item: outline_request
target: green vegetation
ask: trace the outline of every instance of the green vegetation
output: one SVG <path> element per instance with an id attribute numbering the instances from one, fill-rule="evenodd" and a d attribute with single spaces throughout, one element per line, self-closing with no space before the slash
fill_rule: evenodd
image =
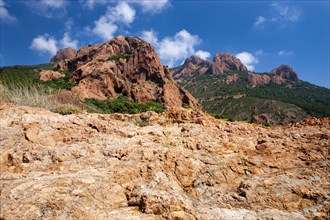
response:
<path id="1" fill-rule="evenodd" d="M 38 75 L 41 70 L 52 70 L 52 64 L 42 64 L 40 65 L 29 66 L 25 66 L 19 65 L 20 66 L 0 67 L 0 80 L 2 84 L 10 89 L 19 87 L 26 88 L 36 87 L 40 89 L 44 88 L 44 90 L 70 90 L 76 83 L 70 83 L 69 80 L 73 74 L 66 71 L 58 71 L 61 73 L 65 75 L 65 76 L 57 79 L 53 79 L 48 81 L 43 81 L 39 80 Z"/>
<path id="2" fill-rule="evenodd" d="M 164 111 L 165 107 L 162 105 L 158 103 L 154 102 L 149 102 L 145 104 L 138 103 L 128 100 L 128 98 L 124 96 L 120 96 L 114 99 L 103 100 L 89 99 L 85 101 L 85 104 L 89 105 L 93 110 L 94 112 L 105 113 L 103 114 L 116 113 L 121 113 L 134 114 L 149 111 L 153 111 L 159 113 Z"/>
<path id="3" fill-rule="evenodd" d="M 65 96 L 58 100 L 58 92 L 62 90 L 69 90 L 76 84 L 68 82 L 71 77 L 71 72 L 62 72 L 65 76 L 61 78 L 51 80 L 46 82 L 39 80 L 38 75 L 41 70 L 52 70 L 52 64 L 42 64 L 40 65 L 26 66 L 20 65 L 0 68 L 0 88 L 1 90 L 0 95 L 5 101 L 13 104 L 45 108 L 58 113 L 62 114 L 77 113 L 82 110 L 81 106 L 77 106 L 77 103 L 70 104 L 72 97 Z"/>
<path id="4" fill-rule="evenodd" d="M 280 85 L 272 84 L 260 86 L 253 88 L 249 85 L 247 78 L 247 72 L 229 72 L 223 75 L 214 75 L 206 74 L 202 76 L 195 74 L 182 80 L 181 85 L 200 101 L 206 111 L 213 114 L 218 118 L 223 118 L 239 120 L 246 120 L 250 121 L 252 116 L 264 113 L 271 115 L 277 120 L 281 122 L 289 115 L 293 119 L 298 120 L 308 115 L 318 117 L 330 117 L 330 90 L 325 88 L 320 87 L 301 81 L 289 81 L 290 85 L 287 83 Z M 227 77 L 237 73 L 240 77 L 238 81 L 230 84 L 226 84 Z"/>
<path id="5" fill-rule="evenodd" d="M 117 54 L 119 55 L 115 55 L 108 57 L 107 61 L 111 60 L 112 61 L 118 62 L 120 58 L 121 59 L 125 59 L 127 62 L 128 60 L 129 59 L 131 55 L 129 54 Z"/>
<path id="6" fill-rule="evenodd" d="M 69 82 L 70 79 L 72 75 L 72 73 L 67 71 L 61 71 L 59 72 L 63 74 L 66 76 L 58 78 L 43 82 L 42 83 L 45 87 L 49 87 L 54 89 L 57 90 L 69 90 L 77 84 Z"/>

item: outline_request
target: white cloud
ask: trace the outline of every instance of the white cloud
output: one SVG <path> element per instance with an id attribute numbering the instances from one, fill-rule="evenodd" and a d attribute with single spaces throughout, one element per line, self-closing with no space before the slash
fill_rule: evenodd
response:
<path id="1" fill-rule="evenodd" d="M 98 20 L 94 22 L 95 26 L 92 29 L 88 27 L 85 29 L 91 31 L 95 34 L 97 35 L 104 40 L 108 40 L 112 38 L 117 30 L 118 30 L 118 26 L 119 24 L 123 24 L 128 25 L 134 21 L 135 17 L 135 12 L 134 8 L 133 8 L 125 2 L 120 2 L 114 7 L 108 7 L 105 15 L 101 16 Z"/>
<path id="2" fill-rule="evenodd" d="M 266 18 L 262 16 L 260 16 L 256 19 L 256 23 L 255 21 L 254 26 L 259 27 L 264 25 L 266 21 Z"/>
<path id="3" fill-rule="evenodd" d="M 57 45 L 57 41 L 53 38 L 48 35 L 49 34 L 45 34 L 42 36 L 38 36 L 32 40 L 32 42 L 30 48 L 31 49 L 35 50 L 41 53 L 48 53 L 52 55 L 54 55 L 57 51 L 58 50 Z"/>
<path id="4" fill-rule="evenodd" d="M 104 4 L 108 1 L 104 0 L 79 0 L 79 2 L 85 4 L 82 6 L 89 8 L 89 9 L 93 9 L 96 4 Z"/>
<path id="5" fill-rule="evenodd" d="M 5 2 L 2 0 L 0 0 L 0 17 L 1 21 L 6 22 L 11 22 L 16 21 L 16 17 L 15 17 L 9 13 L 9 12 L 5 7 Z"/>
<path id="6" fill-rule="evenodd" d="M 159 45 L 158 52 L 160 57 L 164 64 L 168 65 L 168 66 L 172 67 L 181 61 L 181 62 L 189 56 L 193 55 L 195 52 L 194 47 L 200 43 L 200 39 L 197 35 L 193 35 L 191 34 L 187 31 L 183 29 L 180 32 L 176 33 L 174 37 L 167 37 L 162 40 Z"/>
<path id="7" fill-rule="evenodd" d="M 99 20 L 95 21 L 95 25 L 93 29 L 92 30 L 93 33 L 97 35 L 104 40 L 108 40 L 112 38 L 113 38 L 114 33 L 117 31 L 118 27 L 118 26 L 112 23 L 112 21 L 109 21 L 106 16 L 102 16 Z"/>
<path id="8" fill-rule="evenodd" d="M 205 60 L 211 56 L 211 54 L 209 52 L 201 50 L 199 50 L 195 52 L 196 53 L 194 54 L 200 58 Z"/>
<path id="9" fill-rule="evenodd" d="M 48 53 L 48 54 L 52 55 L 56 54 L 57 50 L 61 48 L 67 48 L 69 47 L 74 49 L 78 49 L 78 41 L 76 40 L 72 40 L 69 33 L 67 32 L 65 33 L 64 33 L 63 37 L 59 42 L 54 38 L 46 33 L 46 34 L 35 37 L 32 41 L 31 46 L 30 44 L 30 49 L 37 51 L 42 54 Z"/>
<path id="10" fill-rule="evenodd" d="M 282 4 L 284 3 L 275 2 L 273 4 L 272 2 L 272 7 L 276 10 L 279 15 L 276 17 L 272 18 L 272 21 L 275 22 L 284 22 L 288 21 L 293 22 L 299 21 L 301 14 L 301 13 L 297 8 L 290 6 Z"/>
<path id="11" fill-rule="evenodd" d="M 64 7 L 67 3 L 65 0 L 40 0 L 39 3 L 41 7 L 58 8 L 56 9 Z"/>
<path id="12" fill-rule="evenodd" d="M 66 14 L 66 10 L 65 8 L 69 3 L 69 1 L 65 0 L 26 0 L 25 3 L 28 7 L 30 7 L 33 11 L 34 12 L 40 15 L 48 18 L 59 17 L 60 17 Z"/>
<path id="13" fill-rule="evenodd" d="M 246 66 L 248 70 L 253 71 L 254 69 L 254 65 L 259 63 L 259 62 L 258 58 L 254 56 L 250 53 L 245 51 L 242 52 L 235 55 L 238 59 L 240 59 L 242 63 Z"/>
<path id="14" fill-rule="evenodd" d="M 135 2 L 141 5 L 144 12 L 157 13 L 158 13 L 164 9 L 169 5 L 169 0 L 139 0 Z"/>
<path id="15" fill-rule="evenodd" d="M 78 41 L 76 40 L 72 40 L 70 37 L 68 32 L 67 32 L 65 33 L 64 34 L 64 35 L 60 42 L 61 47 L 63 48 L 67 48 L 69 47 L 74 49 L 78 49 Z"/>
<path id="16" fill-rule="evenodd" d="M 135 17 L 135 10 L 130 5 L 125 2 L 119 2 L 115 8 L 108 8 L 109 18 L 110 20 L 115 21 L 121 22 L 125 24 L 129 24 L 133 22 Z"/>
<path id="17" fill-rule="evenodd" d="M 206 51 L 199 50 L 195 52 L 195 48 L 201 41 L 198 35 L 193 35 L 184 29 L 175 34 L 174 37 L 166 37 L 161 40 L 158 39 L 155 32 L 153 30 L 147 31 L 142 31 L 140 38 L 141 38 L 154 45 L 156 49 L 163 64 L 172 67 L 181 63 L 187 58 L 192 55 L 196 55 L 203 59 L 209 58 L 210 53 Z"/>
<path id="18" fill-rule="evenodd" d="M 293 55 L 293 52 L 291 51 L 281 50 L 278 52 L 278 56 L 289 56 Z"/>
<path id="19" fill-rule="evenodd" d="M 152 30 L 148 31 L 142 31 L 141 36 L 140 34 L 140 38 L 146 41 L 156 47 L 158 46 L 158 39 L 155 32 Z"/>

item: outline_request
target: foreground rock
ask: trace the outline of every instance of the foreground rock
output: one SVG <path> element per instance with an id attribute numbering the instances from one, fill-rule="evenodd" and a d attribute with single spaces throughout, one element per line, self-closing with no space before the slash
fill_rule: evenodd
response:
<path id="1" fill-rule="evenodd" d="M 232 123 L 213 119 L 203 113 L 190 110 L 171 109 L 162 114 L 149 112 L 138 115 L 114 115 L 84 114 L 63 116 L 40 109 L 7 106 L 3 105 L 0 112 L 0 162 L 1 168 L 0 191 L 1 219 L 280 219 L 329 219 L 330 197 L 328 173 L 329 169 L 330 119 L 311 119 L 284 127 L 266 128 L 258 125 L 239 122 Z"/>
<path id="2" fill-rule="evenodd" d="M 197 101 L 190 94 L 175 83 L 168 68 L 161 65 L 160 60 L 153 46 L 146 42 L 136 37 L 129 37 L 119 36 L 100 45 L 82 47 L 77 53 L 74 59 L 64 60 L 58 63 L 56 69 L 73 72 L 72 81 L 78 84 L 71 90 L 75 93 L 82 99 L 93 98 L 103 100 L 109 98 L 114 98 L 118 94 L 122 94 L 139 103 L 145 103 L 149 101 L 155 101 L 170 107 L 180 107 L 185 104 L 194 107 L 198 107 Z"/>

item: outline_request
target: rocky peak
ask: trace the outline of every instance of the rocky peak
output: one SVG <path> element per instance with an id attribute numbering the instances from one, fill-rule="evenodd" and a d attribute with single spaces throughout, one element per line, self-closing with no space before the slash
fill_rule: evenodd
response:
<path id="1" fill-rule="evenodd" d="M 242 64 L 240 60 L 227 52 L 222 53 L 214 55 L 213 61 L 204 60 L 196 56 L 192 56 L 185 61 L 183 65 L 173 71 L 174 79 L 179 80 L 184 77 L 186 77 L 191 74 L 196 73 L 200 75 L 207 73 L 218 75 L 218 74 L 222 74 L 227 71 L 247 71 L 247 68 Z"/>
<path id="2" fill-rule="evenodd" d="M 299 80 L 298 75 L 293 69 L 293 68 L 287 65 L 282 65 L 272 70 L 271 73 L 279 76 L 284 79 L 289 80 L 297 81 Z"/>
<path id="3" fill-rule="evenodd" d="M 219 65 L 223 71 L 247 71 L 247 67 L 243 65 L 239 59 L 227 52 L 223 52 L 225 53 L 216 54 L 213 59 L 213 62 Z"/>
<path id="4" fill-rule="evenodd" d="M 89 98 L 104 99 L 116 97 L 120 93 L 137 102 L 144 103 L 150 101 L 156 101 L 170 107 L 175 107 L 187 104 L 195 107 L 198 106 L 197 102 L 191 95 L 176 84 L 168 68 L 163 66 L 153 46 L 146 42 L 136 37 L 129 37 L 119 36 L 104 43 L 93 46 L 86 46 L 81 48 L 73 59 L 60 61 L 55 68 L 61 70 L 68 70 L 74 72 L 71 81 L 78 83 L 72 90 L 83 99 Z"/>
<path id="5" fill-rule="evenodd" d="M 58 50 L 56 54 L 56 55 L 51 58 L 51 62 L 55 63 L 66 59 L 73 59 L 76 55 L 77 51 L 71 48 L 65 48 Z"/>

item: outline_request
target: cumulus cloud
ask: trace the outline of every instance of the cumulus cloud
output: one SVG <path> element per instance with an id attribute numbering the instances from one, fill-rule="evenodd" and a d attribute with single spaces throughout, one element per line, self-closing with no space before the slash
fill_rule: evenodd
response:
<path id="1" fill-rule="evenodd" d="M 262 16 L 260 16 L 256 19 L 256 23 L 255 21 L 254 26 L 259 27 L 263 26 L 265 24 L 266 20 L 266 18 Z"/>
<path id="2" fill-rule="evenodd" d="M 109 21 L 105 16 L 103 16 L 98 19 L 100 20 L 95 21 L 95 25 L 93 29 L 92 30 L 93 33 L 97 35 L 104 40 L 107 40 L 113 38 L 114 33 L 117 31 L 118 27 L 118 26 L 112 23 L 112 21 Z"/>
<path id="3" fill-rule="evenodd" d="M 191 34 L 187 31 L 183 29 L 180 32 L 176 33 L 174 37 L 167 37 L 162 40 L 159 44 L 158 52 L 160 57 L 164 63 L 165 64 L 171 67 L 172 67 L 189 56 L 190 56 L 195 53 L 194 47 L 200 43 L 200 39 L 197 35 L 193 35 Z"/>
<path id="4" fill-rule="evenodd" d="M 78 49 L 78 41 L 76 40 L 72 40 L 70 37 L 68 32 L 66 32 L 63 37 L 60 41 L 60 44 L 62 48 L 67 48 L 69 47 L 74 49 Z"/>
<path id="5" fill-rule="evenodd" d="M 54 38 L 49 36 L 48 34 L 44 34 L 43 36 L 38 36 L 32 40 L 32 42 L 30 48 L 31 49 L 35 50 L 43 54 L 46 53 L 51 54 L 49 55 L 54 55 L 58 49 L 57 46 L 57 42 Z"/>
<path id="6" fill-rule="evenodd" d="M 135 17 L 135 10 L 130 5 L 125 2 L 121 2 L 114 8 L 108 8 L 108 15 L 111 20 L 124 23 L 127 24 L 129 24 L 133 22 Z"/>
<path id="7" fill-rule="evenodd" d="M 278 52 L 278 56 L 290 56 L 294 53 L 291 51 L 281 50 Z"/>
<path id="8" fill-rule="evenodd" d="M 255 67 L 255 65 L 259 63 L 259 62 L 258 58 L 254 56 L 250 53 L 245 51 L 242 52 L 235 55 L 238 59 L 240 59 L 242 63 L 246 66 L 248 70 L 253 71 Z"/>
<path id="9" fill-rule="evenodd" d="M 211 56 L 211 54 L 209 52 L 201 50 L 199 50 L 195 52 L 195 55 L 202 59 L 206 59 L 205 60 Z"/>
<path id="10" fill-rule="evenodd" d="M 141 5 L 144 12 L 157 13 L 158 13 L 164 9 L 169 5 L 169 0 L 139 0 L 135 2 Z"/>
<path id="11" fill-rule="evenodd" d="M 120 2 L 114 7 L 108 7 L 107 10 L 106 14 L 101 16 L 98 20 L 94 22 L 95 26 L 91 29 L 92 28 L 87 27 L 87 30 L 90 30 L 104 40 L 109 40 L 107 39 L 113 38 L 114 34 L 118 29 L 118 24 L 123 24 L 128 25 L 134 21 L 135 17 L 135 10 L 130 5 L 125 2 Z"/>
<path id="12" fill-rule="evenodd" d="M 78 41 L 76 40 L 72 40 L 69 33 L 68 32 L 64 33 L 64 34 L 62 39 L 58 41 L 54 38 L 48 34 L 40 35 L 34 38 L 30 46 L 30 49 L 34 50 L 42 54 L 48 54 L 52 55 L 56 54 L 57 50 L 61 48 L 65 48 L 69 47 L 74 49 L 78 49 Z"/>
<path id="13" fill-rule="evenodd" d="M 11 22 L 16 21 L 16 17 L 10 14 L 8 10 L 7 10 L 5 6 L 5 2 L 2 0 L 0 0 L 0 17 L 1 21 L 6 22 Z"/>
<path id="14" fill-rule="evenodd" d="M 157 45 L 158 47 L 158 39 L 155 32 L 152 30 L 148 31 L 142 31 L 141 36 L 140 34 L 140 38 L 141 38 L 146 41 L 150 43 L 151 44 L 156 47 Z"/>
<path id="15" fill-rule="evenodd" d="M 203 59 L 209 58 L 210 53 L 206 51 L 199 50 L 195 52 L 195 48 L 201 41 L 198 35 L 194 35 L 188 32 L 187 30 L 183 29 L 175 34 L 173 37 L 166 37 L 161 40 L 158 39 L 155 32 L 153 30 L 147 31 L 143 31 L 139 37 L 154 45 L 156 49 L 163 64 L 173 67 L 182 63 L 185 59 L 194 54 L 198 56 Z"/>

